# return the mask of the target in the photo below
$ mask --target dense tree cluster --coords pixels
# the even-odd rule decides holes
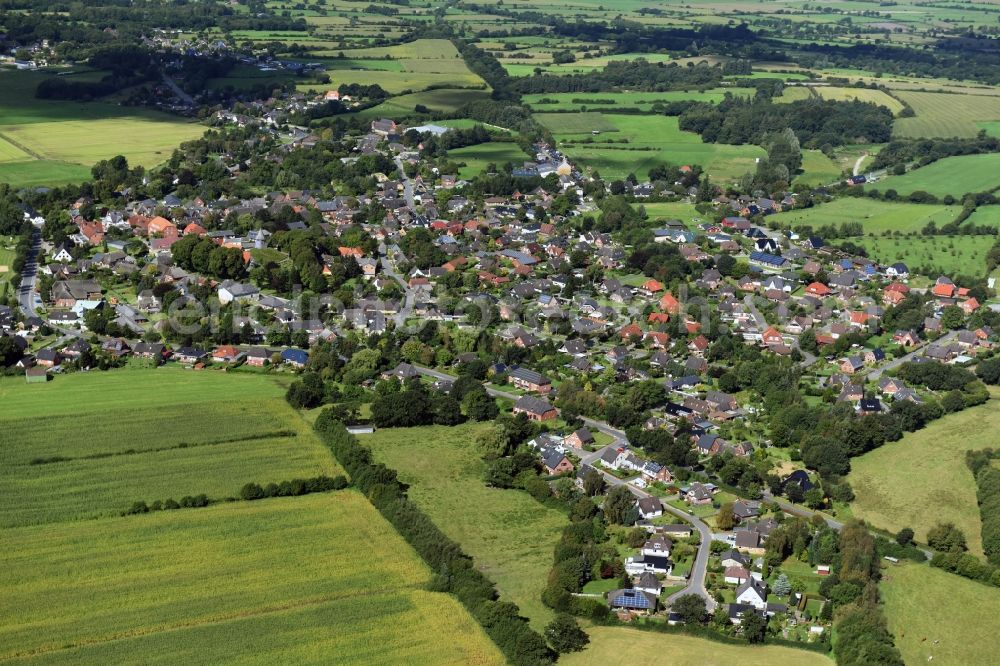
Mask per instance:
[[[837,101],[810,99],[784,104],[761,100],[749,100],[737,97],[728,97],[717,105],[703,104],[692,105],[679,116],[679,128],[699,133],[706,142],[733,144],[763,144],[768,135],[782,132],[788,127],[794,132],[802,146],[809,148],[831,147],[853,142],[878,143],[889,141],[894,116],[887,108],[859,101]]]
[[[194,235],[189,235],[175,242],[171,248],[174,263],[183,269],[226,279],[237,279],[245,275],[245,264],[242,250],[219,245],[209,238],[204,238]]]

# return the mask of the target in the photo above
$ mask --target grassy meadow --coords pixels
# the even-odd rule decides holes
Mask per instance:
[[[956,666],[991,663],[990,654],[997,654],[1000,649],[1000,634],[987,628],[1000,611],[1000,590],[928,566],[906,563],[886,568],[879,587],[890,631],[894,634],[895,642],[907,664],[929,663]]]
[[[624,108],[632,108],[650,110],[655,102],[693,101],[715,103],[722,101],[727,93],[738,97],[751,97],[755,89],[734,87],[733,88],[715,88],[703,90],[652,92],[558,93],[549,93],[525,95],[523,99],[525,103],[540,112],[575,111],[587,109],[593,110],[598,109],[612,112]],[[593,103],[594,99],[605,103]]]
[[[832,660],[818,653],[788,647],[727,644],[686,635],[666,634],[622,627],[598,627],[587,629],[592,642],[584,651],[563,655],[558,662],[567,666],[657,666],[664,663],[673,666],[699,666],[737,663],[743,666],[832,666]]]
[[[6,541],[19,545],[0,554],[0,586],[5,592],[5,608],[18,610],[0,620],[0,660],[24,663],[272,663],[341,663],[502,664],[504,659],[454,598],[424,591],[430,575],[425,565],[359,493],[345,491],[294,498],[283,498],[137,516],[5,530]]]
[[[715,178],[721,181],[737,180],[745,173],[755,169],[755,159],[765,156],[762,148],[747,145],[741,146],[703,143],[699,135],[679,130],[676,117],[597,113],[560,113],[556,114],[535,114],[536,119],[555,133],[556,139],[562,149],[586,171],[597,171],[605,179],[622,178],[633,172],[642,180],[653,166],[666,162],[681,165],[699,164]],[[600,135],[591,135],[595,129]]]
[[[996,237],[983,235],[984,236],[918,236],[897,238],[893,237],[866,237],[855,242],[866,248],[870,257],[879,262],[886,264],[902,261],[913,271],[919,268],[926,268],[927,273],[961,274],[978,276],[986,273],[986,256]]]
[[[849,101],[854,100],[871,103],[886,107],[896,116],[905,106],[897,99],[883,91],[864,88],[819,86],[814,89],[818,96],[825,100],[840,101]]]
[[[965,451],[995,446],[994,434],[1000,426],[1000,400],[995,393],[993,399],[983,405],[946,416],[917,432],[906,434],[900,441],[887,444],[853,460],[848,480],[856,495],[852,508],[853,514],[877,527],[894,532],[904,527],[911,527],[920,541],[925,541],[928,530],[939,522],[954,522],[965,534],[971,551],[982,556],[981,525],[974,478],[965,463]]]
[[[984,192],[1000,186],[1000,153],[989,153],[945,158],[898,176],[888,176],[869,187],[878,189],[881,193],[893,188],[901,195],[905,196],[915,191],[926,191],[940,198],[950,194],[958,199],[967,192]]]
[[[929,222],[933,221],[939,227],[953,221],[961,211],[961,205],[946,206],[942,204],[929,205],[898,202],[874,201],[860,198],[842,197],[832,201],[811,207],[774,214],[770,219],[783,224],[811,226],[815,229],[825,225],[839,225],[846,222],[858,222],[862,224],[865,234],[880,234],[884,232],[918,232]]]
[[[123,154],[134,164],[152,167],[164,162],[179,143],[199,137],[206,128],[189,120],[145,109],[124,107],[107,102],[70,103],[56,100],[38,100],[33,95],[38,83],[52,75],[36,72],[3,71],[0,75],[0,88],[5,92],[0,98],[0,180],[16,185],[56,184],[87,178],[91,165],[100,160]]]
[[[466,163],[460,170],[458,174],[461,178],[470,178],[484,171],[489,163],[495,164],[498,169],[505,163],[510,162],[518,166],[530,157],[521,150],[517,143],[509,142],[489,142],[448,151],[449,158],[454,161]]]
[[[402,481],[411,485],[409,495],[449,537],[458,542],[488,576],[496,582],[502,597],[516,603],[538,631],[552,618],[552,611],[543,605],[539,597],[551,566],[553,549],[567,520],[561,512],[543,507],[523,491],[488,488],[483,481],[484,464],[475,443],[475,436],[486,427],[477,423],[454,427],[427,427],[377,430],[374,435],[360,437],[359,442],[372,449],[376,459],[397,470]]]

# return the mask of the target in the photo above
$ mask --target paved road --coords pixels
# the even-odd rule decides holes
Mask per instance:
[[[713,611],[717,605],[704,586],[712,540],[712,531],[705,523],[695,516],[663,503],[665,510],[691,524],[699,533],[701,542],[685,588],[667,599],[667,604],[672,603],[676,598],[685,594],[695,594],[705,599],[708,610]],[[615,442],[607,447],[584,455],[581,460],[587,464],[592,464],[608,447],[618,447],[628,443],[624,432],[611,426],[604,422],[585,418],[584,422],[589,426],[615,438]],[[603,470],[598,470],[603,475],[610,486],[625,485],[637,498],[652,497],[649,493],[628,484]],[[414,367],[420,374],[438,379],[451,380],[455,377],[433,369],[415,365]],[[489,395],[516,401],[519,396],[491,387],[485,387]]]
[[[32,228],[31,245],[26,258],[26,262],[22,271],[22,276],[19,294],[19,305],[23,314],[30,317],[38,316],[35,306],[35,287],[38,267],[37,263],[41,242],[41,235],[39,229]]]
[[[406,174],[404,168],[401,158],[396,156],[395,161],[401,177],[404,187],[404,199],[411,211],[416,211],[412,182]]]
[[[404,279],[395,270],[392,266],[387,257],[383,256],[380,260],[383,273],[398,283],[403,290],[404,294],[404,300],[400,310],[391,318],[395,321],[397,328],[401,328],[412,313],[415,305],[416,291],[410,288]]]
[[[39,316],[35,305],[36,301],[36,289],[38,262],[37,262],[41,244],[41,236],[40,231],[36,226],[32,231],[31,243],[22,275],[18,298],[22,313],[27,317],[35,317]],[[57,346],[73,338],[83,338],[83,331],[62,327],[54,326],[50,324],[49,327],[60,333],[61,337],[49,346]]]
[[[878,380],[884,372],[898,367],[905,363],[911,361],[917,356],[921,354],[928,345],[925,344],[911,352],[888,363],[881,367],[871,371],[865,376],[869,381]],[[940,337],[934,344],[946,344],[950,342],[958,335],[958,331],[951,331]]]

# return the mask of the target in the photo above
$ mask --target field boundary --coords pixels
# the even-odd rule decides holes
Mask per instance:
[[[38,153],[26,145],[13,138],[8,132],[0,132],[0,138],[1,138],[26,153],[33,158],[39,160],[47,160],[48,158]]]

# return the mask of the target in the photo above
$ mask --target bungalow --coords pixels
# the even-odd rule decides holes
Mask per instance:
[[[252,347],[246,353],[246,363],[248,366],[259,367],[263,367],[269,362],[271,355],[269,351],[262,347]]]
[[[178,349],[174,352],[173,358],[179,362],[187,364],[193,364],[197,363],[208,356],[208,352],[197,348],[184,346]]]
[[[724,579],[726,583],[740,586],[742,585],[751,579],[750,573],[744,566],[730,566],[725,568]]]
[[[547,394],[552,390],[551,380],[539,373],[522,367],[518,367],[510,371],[508,376],[512,384],[518,389],[540,393]]]
[[[557,418],[557,410],[546,399],[529,396],[523,396],[518,399],[513,408],[513,414],[524,413],[528,419],[536,421],[543,421]]]
[[[699,482],[695,482],[690,485],[685,495],[685,499],[689,504],[698,505],[710,504],[712,501],[712,492],[709,487]]]
[[[647,592],[636,589],[619,589],[609,592],[607,598],[608,606],[613,610],[626,611],[632,613],[639,613],[648,614],[656,611],[657,605],[657,597]]]
[[[655,574],[648,572],[644,572],[638,576],[633,585],[633,589],[642,592],[658,597],[662,591],[662,584]]]
[[[731,549],[720,553],[720,562],[722,566],[727,568],[734,567],[740,567],[744,568],[749,566],[750,560],[747,556],[737,550]]]
[[[671,524],[669,525],[657,526],[657,529],[664,534],[672,536],[676,538],[687,538],[691,536],[693,532],[691,526],[688,524]]]
[[[825,297],[831,294],[832,290],[825,285],[819,282],[811,282],[805,289],[805,293],[809,295],[821,298]]]
[[[308,354],[306,351],[298,349],[287,349],[281,352],[281,356],[282,362],[286,363],[295,367],[304,367],[308,360]]]
[[[421,375],[412,364],[401,362],[393,369],[382,373],[382,377],[386,379],[391,378],[395,378],[402,382],[411,379],[419,377]]]
[[[237,361],[245,354],[232,345],[223,345],[216,348],[212,353],[212,361],[218,363],[229,363]]]
[[[772,269],[779,269],[783,268],[788,264],[788,260],[783,257],[769,253],[757,251],[754,251],[749,254],[750,264]]]
[[[224,305],[236,301],[248,301],[257,300],[260,295],[259,290],[253,285],[241,283],[233,281],[224,281],[218,290],[218,298],[220,303]]]

